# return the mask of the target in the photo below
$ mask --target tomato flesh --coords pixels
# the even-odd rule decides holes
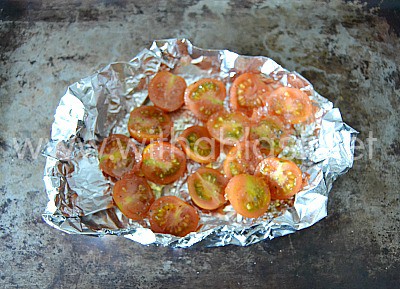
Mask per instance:
[[[272,92],[270,96],[267,98],[268,108],[268,113],[275,116],[279,117],[283,122],[291,124],[296,124],[304,122],[311,116],[312,112],[312,105],[310,100],[307,94],[300,90],[296,88],[286,87],[281,87]]]
[[[212,115],[209,119],[207,123],[207,128],[210,134],[215,138],[221,143],[229,145],[234,145],[247,139],[249,132],[249,124],[250,122],[246,115],[240,112],[231,112],[221,111]]]
[[[257,142],[252,142],[247,141],[238,144],[232,148],[228,153],[224,162],[223,167],[225,175],[229,178],[241,174],[254,174],[256,168],[259,162],[263,159],[259,146]]]
[[[143,152],[142,171],[144,175],[148,180],[157,184],[165,185],[173,182],[182,177],[186,169],[186,158],[184,152],[169,143],[165,142],[156,142],[149,145],[145,148]]]
[[[225,178],[221,173],[214,169],[202,167],[188,177],[188,185],[189,193],[194,203],[201,208],[208,210],[214,210],[222,206],[226,201],[224,196],[224,192],[227,182]]]
[[[241,174],[232,178],[229,182],[225,190],[229,201],[236,212],[245,217],[250,218],[257,218],[261,216],[268,210],[271,198],[269,188],[266,182],[261,178],[256,177],[248,174]]]
[[[143,177],[131,177],[117,181],[114,186],[113,191],[113,199],[115,203],[122,213],[127,217],[133,220],[141,220],[145,218],[149,209],[155,198],[152,190],[147,182]]]
[[[149,212],[149,219],[152,231],[156,233],[160,233],[169,234],[182,237],[191,232],[195,232],[198,226],[199,220],[199,216],[194,208],[179,198],[174,196],[163,196],[156,200],[151,206]]]
[[[149,84],[148,91],[150,100],[154,103],[155,106],[165,111],[170,112],[174,111],[178,109],[183,105],[184,101],[184,93],[187,86],[185,80],[181,77],[173,74],[167,71],[161,71],[156,74]]]
[[[205,164],[216,161],[220,153],[220,148],[219,143],[214,140],[211,136],[208,131],[205,127],[197,126],[192,126],[183,131],[181,135],[178,139],[178,141],[189,158],[197,162]]]
[[[188,86],[185,92],[185,98],[184,96],[185,103],[195,116],[201,120],[205,121],[214,113],[223,109],[223,105],[226,95],[226,89],[224,83],[220,81],[215,79],[206,78],[198,81]]]
[[[169,116],[164,112],[160,109],[153,106],[143,106],[134,109],[131,113],[128,124],[128,129],[131,136],[139,142],[148,144],[152,141],[157,140],[162,140],[169,137],[172,126],[172,122]]]
[[[108,137],[104,139],[99,148],[99,165],[101,170],[108,175],[116,178],[120,178],[126,174],[129,173],[135,172],[139,169],[141,160],[141,156],[137,148],[130,138],[124,135],[117,134],[113,134]]]
[[[293,162],[289,160],[285,160],[274,157],[269,157],[260,162],[257,168],[255,175],[258,176],[263,177],[269,185],[272,199],[287,199],[298,193],[302,187],[302,173],[299,167]]]

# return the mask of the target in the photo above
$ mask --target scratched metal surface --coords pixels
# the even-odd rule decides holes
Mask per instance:
[[[0,118],[0,251],[0,288],[204,288],[355,288],[396,288],[400,280],[399,193],[399,123],[400,73],[398,7],[391,1],[382,1],[382,11],[366,12],[359,4],[305,0],[301,4],[285,5],[283,1],[186,1],[158,2],[151,6],[144,1],[78,1],[16,1],[0,2]],[[97,238],[64,234],[47,226],[40,218],[47,201],[42,180],[45,159],[30,152],[23,154],[19,148],[31,140],[34,149],[44,146],[57,104],[67,86],[111,62],[127,60],[156,39],[168,37],[188,37],[199,47],[230,49],[241,54],[269,56],[288,69],[298,71],[310,80],[319,92],[336,104],[348,124],[360,131],[360,137],[367,149],[359,149],[359,158],[350,172],[335,182],[328,206],[329,216],[310,228],[285,237],[243,248],[231,247],[205,249],[198,245],[186,250],[143,246],[118,237]],[[369,149],[367,140],[370,130],[377,139]]]

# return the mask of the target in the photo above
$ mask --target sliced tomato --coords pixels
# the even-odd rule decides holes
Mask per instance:
[[[227,180],[221,173],[216,170],[211,168],[202,167],[188,177],[188,185],[189,193],[194,203],[201,208],[208,210],[214,210],[222,206],[226,201],[224,195],[224,191],[227,184]]]
[[[241,174],[254,174],[256,168],[258,164],[263,158],[260,149],[258,142],[248,141],[242,142],[244,143],[239,143],[231,149],[227,155],[223,165],[225,175],[229,178]]]
[[[212,138],[208,131],[205,127],[197,126],[192,126],[183,131],[181,135],[178,139],[178,141],[189,158],[197,162],[205,164],[216,161],[220,153],[220,145],[216,140]]]
[[[261,178],[257,177],[247,174],[241,174],[232,178],[229,182],[225,190],[227,195],[228,199],[236,212],[245,217],[250,218],[256,218],[261,216],[268,210],[271,198],[269,189],[267,183]]]
[[[145,178],[139,177],[132,177],[123,179],[116,182],[113,189],[113,199],[115,203],[122,213],[127,217],[133,220],[141,220],[145,218],[149,209],[151,205],[155,199],[154,194],[152,190],[147,182]]]
[[[149,217],[151,228],[155,233],[160,233],[169,234],[182,237],[188,234],[188,233],[196,231],[199,223],[199,217],[196,211],[192,206],[175,196],[163,196],[158,199],[150,206]]]
[[[221,143],[228,145],[234,145],[247,139],[249,132],[250,119],[244,114],[240,112],[233,112],[221,111],[212,115],[209,119],[207,123],[207,128],[210,134],[215,138]]]
[[[185,98],[184,96],[185,103],[195,116],[199,118],[200,120],[205,121],[213,114],[218,111],[223,110],[223,105],[226,95],[226,89],[224,83],[220,81],[215,79],[206,78],[198,81],[188,86],[185,92]]]
[[[99,147],[99,165],[101,170],[105,173],[111,176],[116,178],[120,178],[124,175],[128,173],[133,173],[137,171],[140,167],[141,159],[141,155],[137,148],[133,142],[130,138],[124,135],[118,134],[113,134],[108,137],[104,139]]]
[[[128,124],[128,129],[130,134],[133,138],[139,142],[144,143],[149,143],[155,140],[162,140],[168,138],[173,124],[169,116],[164,112],[160,109],[153,106],[143,106],[136,108],[131,112]]]
[[[165,111],[170,112],[174,111],[178,109],[183,105],[184,101],[184,93],[187,86],[185,80],[181,77],[173,74],[167,71],[159,71],[149,83],[148,92],[150,100],[153,102],[155,106]]]
[[[144,175],[148,180],[157,184],[165,185],[173,182],[182,177],[186,169],[186,158],[185,154],[181,150],[167,142],[156,142],[147,146],[143,151],[142,171]]]
[[[312,112],[312,105],[310,99],[307,94],[300,90],[296,88],[285,87],[281,87],[272,92],[270,96],[266,99],[268,106],[268,113],[275,116],[279,117],[283,122],[291,124],[297,124],[305,121],[311,116]]]
[[[230,105],[233,110],[242,112],[251,117],[253,110],[263,105],[264,105],[264,99],[266,98],[266,94],[269,94],[270,89],[266,83],[266,78],[259,73],[255,73],[247,72],[249,73],[244,73],[237,77],[232,84],[230,91]]]
[[[272,116],[254,114],[252,120],[252,126],[251,124],[249,139],[255,141],[259,141],[262,152],[267,155],[278,155],[282,150],[280,142],[281,137],[285,135],[287,130],[286,131],[285,126],[283,123],[278,117]]]
[[[291,197],[300,191],[302,187],[302,173],[299,167],[293,162],[289,160],[284,160],[279,158],[273,157],[268,157],[258,164],[255,174],[257,176],[263,177],[270,187],[271,195],[272,199],[287,199]]]

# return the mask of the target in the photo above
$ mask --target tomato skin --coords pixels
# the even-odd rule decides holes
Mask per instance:
[[[226,202],[224,195],[224,191],[227,184],[227,180],[221,173],[216,170],[211,168],[201,167],[195,172],[189,176],[187,181],[188,185],[189,193],[191,197],[193,202],[198,206],[203,209],[209,210],[213,210],[217,209],[225,204]]]
[[[237,213],[245,217],[250,218],[257,218],[261,216],[268,210],[271,198],[269,188],[266,182],[261,178],[257,177],[247,174],[241,174],[232,178],[229,182],[225,190],[229,201]]]
[[[149,83],[148,91],[150,100],[154,103],[155,106],[165,111],[170,112],[174,111],[178,109],[183,105],[184,101],[184,93],[187,86],[185,80],[181,77],[173,74],[167,71],[159,71]]]
[[[258,142],[248,141],[242,142],[244,143],[239,143],[235,146],[230,149],[223,164],[223,169],[225,174],[227,178],[231,178],[236,175],[243,174],[254,174],[256,168],[258,164],[263,158],[262,154],[260,150]]]
[[[196,232],[198,225],[200,219],[195,209],[187,203],[175,196],[163,196],[156,200],[151,206],[149,212],[149,219],[152,231],[156,233],[160,233],[169,234],[182,237],[191,232]]]
[[[147,144],[152,141],[165,139],[169,137],[172,126],[172,122],[169,116],[164,112],[160,109],[153,106],[142,106],[134,109],[130,114],[130,118],[128,124],[128,129],[130,134],[133,138],[139,142]]]
[[[208,131],[205,127],[197,126],[193,126],[184,130],[180,137],[178,139],[179,144],[180,144],[188,157],[193,160],[199,163],[206,164],[216,161],[218,159],[220,152],[220,147],[219,143],[212,138]]]
[[[157,184],[163,185],[172,183],[182,177],[186,170],[186,158],[185,154],[181,150],[167,142],[155,142],[147,146],[143,151],[143,159],[141,168],[144,175],[148,180]]]
[[[273,200],[280,199],[287,199],[298,193],[302,187],[302,173],[300,169],[294,162],[274,157],[269,157],[260,162],[256,170],[255,175],[263,178],[268,183],[271,192],[271,196]]]
[[[232,146],[236,144],[244,141],[248,138],[250,121],[248,117],[244,114],[240,112],[235,112],[219,111],[210,117],[207,123],[207,128],[212,137],[216,138],[220,143]]]
[[[307,94],[300,90],[296,88],[286,87],[282,87],[273,91],[266,101],[268,105],[268,113],[275,116],[279,117],[284,123],[295,124],[301,123],[307,121],[312,113],[312,106],[311,101]]]
[[[136,146],[129,137],[119,134],[112,134],[103,140],[99,147],[99,165],[101,170],[108,175],[118,179],[122,177],[128,173],[133,173],[138,171],[140,167],[141,161],[141,156]]]
[[[188,86],[185,91],[184,100],[190,111],[192,111],[194,115],[202,121],[206,121],[211,115],[218,111],[223,110],[223,103],[225,99],[226,95],[226,89],[224,83],[218,80],[209,78],[204,78]]]
[[[116,182],[113,189],[113,199],[115,203],[122,213],[127,217],[133,220],[141,220],[145,218],[149,209],[151,205],[155,199],[154,194],[152,190],[147,182],[145,178],[140,177],[136,177],[130,176],[129,178],[125,178]]]

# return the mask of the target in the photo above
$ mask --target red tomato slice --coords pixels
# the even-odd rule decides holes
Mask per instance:
[[[142,172],[147,179],[152,182],[163,185],[171,183],[182,177],[186,170],[186,158],[185,154],[181,150],[167,142],[157,142],[149,145],[143,150]]]
[[[131,177],[128,179],[123,179],[116,182],[113,189],[113,199],[115,203],[122,213],[127,217],[133,220],[141,220],[145,218],[149,209],[155,198],[152,190],[147,182],[145,178],[137,177]]]
[[[149,217],[151,228],[155,233],[160,233],[169,234],[182,237],[191,232],[195,232],[197,229],[199,221],[199,216],[194,208],[179,198],[174,196],[163,196],[158,199],[151,205],[149,213],[150,217]]]
[[[267,84],[265,83],[266,79],[265,77],[258,73],[252,73],[244,73],[237,77],[232,84],[230,91],[230,105],[233,110],[242,112],[251,117],[253,110],[263,105],[266,94],[269,94],[270,90]]]
[[[209,119],[207,123],[207,128],[210,134],[215,138],[221,143],[229,145],[234,145],[247,139],[249,132],[249,127],[250,121],[247,116],[240,112],[231,112],[221,111],[212,115]]]
[[[280,118],[283,122],[291,124],[297,124],[305,121],[311,116],[312,112],[312,105],[310,100],[307,94],[300,90],[295,88],[285,87],[281,87],[272,92],[270,96],[267,99],[268,109],[268,113],[276,116]]]
[[[228,199],[236,212],[245,217],[250,218],[256,218],[261,216],[268,210],[271,198],[269,189],[267,183],[261,178],[256,177],[248,174],[241,174],[232,178],[229,182],[225,190],[227,195]]]
[[[192,126],[183,131],[181,135],[178,139],[178,141],[189,158],[197,162],[206,164],[212,162],[216,161],[220,153],[220,148],[219,143],[214,140],[211,136],[208,131],[205,127],[197,126]]]
[[[225,175],[229,178],[241,174],[254,174],[256,168],[259,162],[263,159],[259,146],[257,142],[253,142],[246,141],[238,144],[229,151],[224,162],[223,167]]]
[[[252,120],[252,125],[250,131],[249,139],[255,141],[259,141],[262,152],[268,155],[278,155],[282,151],[282,147],[280,143],[281,137],[285,135],[287,130],[286,131],[285,126],[282,122],[278,117],[254,114]]]
[[[223,105],[226,95],[226,91],[224,83],[220,81],[215,79],[206,78],[198,81],[188,86],[185,92],[185,103],[188,107],[200,120],[205,121],[213,114],[218,111],[223,110]]]
[[[224,205],[226,201],[224,196],[224,192],[227,182],[225,178],[221,173],[214,169],[202,167],[188,177],[188,185],[189,193],[194,203],[201,208],[208,210],[214,210]]]
[[[255,173],[256,176],[264,177],[270,188],[271,194],[272,199],[287,199],[291,197],[300,191],[302,187],[302,173],[300,169],[294,162],[287,160],[280,159],[275,157],[270,157],[263,160],[258,166]]]
[[[99,148],[99,165],[101,170],[105,173],[111,176],[116,178],[120,178],[124,175],[128,173],[132,173],[138,171],[141,161],[141,157],[140,153],[135,145],[132,140],[128,137],[124,135],[118,134],[113,134],[108,137],[104,139]]]
[[[153,102],[155,106],[165,111],[170,112],[174,111],[178,109],[183,105],[184,101],[184,93],[187,86],[185,80],[181,77],[173,74],[167,71],[161,71],[156,74],[149,84],[148,90],[149,98]]]
[[[139,142],[144,143],[149,143],[155,140],[161,140],[165,139],[169,137],[172,126],[172,122],[169,116],[164,112],[160,109],[152,106],[143,106],[134,109],[130,114],[130,118],[128,124],[128,129],[131,136]]]

